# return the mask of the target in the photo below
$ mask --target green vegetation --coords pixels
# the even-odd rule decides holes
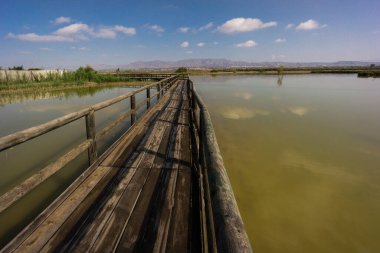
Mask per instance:
[[[358,77],[362,78],[375,77],[379,78],[380,76],[380,71],[374,71],[368,70],[370,71],[364,71],[358,72]]]
[[[10,67],[7,69],[12,70],[24,70],[23,65],[19,65],[21,66],[13,66],[12,68]]]
[[[10,78],[0,79],[0,91],[7,90],[12,90],[30,88],[53,88],[63,86],[84,86],[90,83],[94,84],[122,82],[130,82],[135,81],[129,78],[116,76],[110,74],[106,74],[100,73],[96,71],[90,66],[82,67],[73,72],[65,71],[62,73],[54,72],[50,72],[44,75],[45,76],[39,75],[26,73],[18,74],[16,79]],[[11,70],[18,70],[24,66],[14,66]]]
[[[188,69],[185,67],[181,67],[179,68],[174,72],[176,73],[183,74],[188,73]]]
[[[278,76],[293,74],[319,74],[317,73],[326,74],[330,73],[333,74],[357,74],[361,77],[371,76],[372,77],[379,77],[380,70],[380,66],[362,67],[288,67],[280,66],[278,67],[260,67],[238,68],[226,68],[204,69],[189,70],[189,74],[194,75],[280,75]]]

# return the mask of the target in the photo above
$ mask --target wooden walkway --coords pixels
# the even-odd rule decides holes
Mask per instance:
[[[197,136],[200,125],[207,128],[207,124],[202,123],[202,115],[198,121],[193,119],[196,105],[192,102],[189,81],[184,78],[176,81],[160,99],[156,105],[152,107],[111,147],[109,152],[80,176],[77,180],[31,223],[0,251],[3,252],[178,252],[238,252],[247,252],[251,251],[234,198],[229,186],[221,186],[223,196],[219,196],[217,187],[210,188],[207,174],[199,161],[198,145],[202,145],[202,136]],[[214,178],[215,182],[222,182],[227,176],[222,174]],[[231,205],[222,206],[219,202],[230,198]],[[234,226],[229,224],[229,217]],[[212,208],[217,209],[213,215]],[[218,152],[211,151],[218,156]]]

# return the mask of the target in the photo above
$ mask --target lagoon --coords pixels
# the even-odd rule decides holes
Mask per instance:
[[[354,75],[295,75],[283,77],[282,83],[276,76],[245,76],[191,77],[196,87],[209,109],[224,160],[245,226],[255,252],[380,252],[378,237],[380,231],[380,79],[359,79]]]

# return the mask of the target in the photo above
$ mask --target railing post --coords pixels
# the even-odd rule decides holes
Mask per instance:
[[[151,108],[150,107],[151,102],[150,99],[151,97],[150,92],[150,88],[149,86],[146,90],[147,102],[147,109]]]
[[[163,96],[165,87],[164,86],[166,85],[166,81],[161,83],[160,84],[160,97]]]
[[[86,129],[87,139],[88,139],[92,140],[91,144],[88,149],[88,151],[89,165],[93,164],[96,161],[97,157],[97,147],[95,138],[96,136],[95,122],[95,118],[94,113],[95,113],[93,109],[91,109],[89,113],[86,116]]]
[[[135,123],[136,119],[136,103],[135,94],[134,94],[130,97],[130,101],[131,117],[131,126]]]
[[[161,82],[157,83],[157,92],[158,92],[157,96],[157,100],[161,99],[160,98],[161,90],[161,83],[159,83]]]

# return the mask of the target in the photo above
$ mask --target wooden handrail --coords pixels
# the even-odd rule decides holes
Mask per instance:
[[[91,107],[80,110],[81,111],[71,113],[50,121],[46,123],[17,132],[4,137],[0,138],[0,151],[10,148],[27,141],[58,128],[70,123],[76,120],[89,114],[91,110],[97,111],[105,108],[114,104],[130,97],[148,88],[153,87],[163,82],[171,81],[178,76],[172,76],[156,83],[146,85],[141,88],[134,91],[106,101],[96,104]]]
[[[204,168],[205,173],[203,174],[206,192],[204,197],[211,205],[210,210],[205,210],[212,214],[212,217],[209,217],[208,224],[213,226],[214,231],[210,231],[212,239],[214,233],[217,252],[245,252],[250,253],[252,250],[234,195],[224,164],[219,148],[209,113],[202,99],[196,91],[192,82],[188,79],[194,121],[199,117],[199,145],[198,149],[199,155],[199,165]],[[197,108],[199,111],[199,116],[195,112]]]
[[[160,87],[164,82],[166,87],[173,84],[178,78],[178,76],[171,76],[158,82],[147,85],[134,91],[106,101],[97,104],[79,111],[68,114],[40,125],[26,129],[4,137],[0,138],[0,152],[32,139],[68,124],[83,117],[86,119],[86,130],[87,140],[75,147],[41,170],[34,174],[12,189],[0,196],[0,213],[29,192],[65,166],[86,150],[88,150],[89,165],[94,164],[98,158],[97,149],[97,142],[105,137],[109,132],[131,115],[131,126],[136,120],[136,108],[135,94],[154,87]],[[103,109],[127,98],[131,98],[131,109],[109,124],[97,133],[95,127],[95,111]],[[165,89],[161,89],[158,93],[162,93]],[[146,104],[149,110],[150,103]],[[148,102],[144,100],[144,104]]]

